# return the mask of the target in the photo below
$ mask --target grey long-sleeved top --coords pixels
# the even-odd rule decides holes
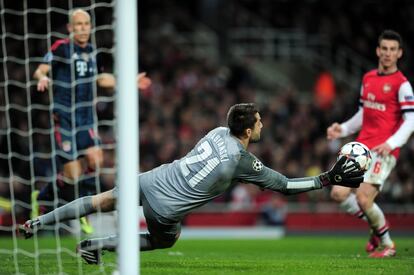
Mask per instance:
[[[272,169],[265,166],[252,154],[246,151],[238,139],[231,135],[229,129],[224,127],[218,127],[211,131],[197,143],[195,147],[184,157],[171,163],[165,164],[145,173],[139,174],[140,186],[153,211],[170,220],[179,221],[192,210],[212,200],[226,191],[233,182],[251,183],[263,188],[272,190],[286,194],[294,194],[322,188],[322,185],[318,177],[311,177],[290,179]]]

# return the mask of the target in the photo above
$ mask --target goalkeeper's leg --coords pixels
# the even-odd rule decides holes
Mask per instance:
[[[68,201],[72,201],[74,198],[74,184],[69,184],[64,182],[64,173],[60,172],[57,177],[55,181],[49,182],[45,185],[39,190],[34,190],[31,194],[31,211],[30,218],[34,219],[40,215],[40,214],[44,214],[50,211],[52,207],[44,205],[46,201],[53,201],[55,197],[54,194],[54,188],[56,188],[58,198]]]
[[[169,248],[173,246],[180,236],[181,228],[181,222],[167,219],[159,215],[151,208],[142,192],[141,191],[140,196],[148,229],[148,233],[139,233],[140,243],[140,251],[147,251],[156,249]],[[105,250],[110,251],[115,251],[118,245],[118,238],[115,234],[111,236],[102,238],[87,239],[82,241],[78,244],[76,249],[79,255],[89,264],[99,264],[101,260],[100,257],[101,251]]]
[[[118,238],[116,234],[111,236],[102,238],[87,239],[82,241],[77,245],[76,250],[79,255],[89,264],[99,264],[101,261],[101,254],[103,250],[112,251],[116,251],[118,244]],[[157,249],[166,248],[172,247],[177,240],[179,236],[179,231],[173,235],[166,233],[161,234],[159,228],[157,228],[158,234],[144,233],[139,233],[140,243],[140,251],[145,251]],[[181,227],[177,223],[178,228]]]
[[[110,251],[116,251],[118,244],[118,235],[113,235],[108,237],[88,239],[83,240],[77,245],[76,250],[79,255],[89,264],[99,264],[101,261],[101,254],[103,250]],[[161,233],[159,225],[157,228],[158,233],[154,234],[148,233],[139,233],[140,243],[140,251],[145,251],[164,248],[168,248],[173,246],[177,240],[179,236],[179,232],[174,234],[166,233]],[[180,228],[179,224],[175,225],[167,231],[171,233],[171,229],[176,228],[176,227]]]
[[[44,215],[40,216],[35,219],[26,221],[25,224],[19,226],[19,231],[23,233],[26,238],[32,237],[35,232],[40,229],[45,225],[54,224],[58,222],[65,221],[82,217],[95,212],[100,211],[104,212],[113,211],[115,208],[116,199],[113,194],[113,189],[93,196],[88,196],[77,199]]]
[[[177,220],[171,220],[159,215],[152,209],[147,200],[143,192],[140,192],[140,201],[142,205],[145,218],[147,223],[148,233],[144,233],[140,234],[140,250],[145,251],[157,249],[168,248],[172,247],[178,239],[180,235],[181,231],[181,222]]]

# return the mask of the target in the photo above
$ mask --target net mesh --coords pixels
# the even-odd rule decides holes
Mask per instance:
[[[91,15],[92,30],[90,42],[96,47],[92,55],[96,57],[100,71],[112,73],[113,33],[113,1],[28,1],[1,0],[1,45],[0,56],[2,63],[0,78],[0,200],[0,234],[13,239],[13,248],[0,247],[0,257],[6,256],[12,260],[12,270],[16,273],[25,273],[21,265],[31,265],[31,273],[42,274],[41,263],[43,257],[55,257],[56,266],[48,270],[53,273],[66,273],[62,255],[76,256],[74,247],[68,247],[61,238],[62,234],[73,234],[78,241],[83,238],[81,231],[75,224],[61,223],[47,227],[53,240],[53,248],[45,247],[40,240],[45,236],[36,234],[32,240],[26,240],[33,244],[33,249],[27,249],[27,244],[23,247],[16,232],[16,226],[28,219],[31,212],[31,194],[51,182],[56,183],[62,167],[55,161],[58,155],[55,144],[53,112],[54,105],[52,87],[42,94],[37,91],[37,80],[33,79],[33,74],[39,64],[43,62],[44,57],[56,40],[69,37],[66,27],[70,11],[76,8],[82,8]],[[96,191],[112,187],[114,176],[114,97],[112,91],[100,89],[94,84],[94,98],[93,102],[95,123],[95,130],[101,138],[104,158],[104,163],[95,182]],[[53,185],[53,198],[43,203],[45,207],[54,208],[66,202],[57,196],[56,185]],[[77,256],[70,267],[77,266],[77,273],[85,273],[81,260]],[[73,127],[69,135],[76,135],[82,128]],[[101,227],[103,221],[98,214],[97,227]],[[75,197],[79,196],[79,187],[75,184]],[[73,113],[73,109],[80,106],[73,106],[66,111]],[[105,272],[101,266],[98,272]],[[71,83],[72,91],[76,83]]]

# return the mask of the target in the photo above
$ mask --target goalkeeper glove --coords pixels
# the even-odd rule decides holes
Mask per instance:
[[[346,156],[342,156],[334,165],[329,171],[321,174],[319,178],[323,186],[332,185],[339,185],[352,188],[358,188],[361,182],[363,182],[363,177],[364,173],[361,169],[359,163],[358,163],[352,159],[348,159]]]

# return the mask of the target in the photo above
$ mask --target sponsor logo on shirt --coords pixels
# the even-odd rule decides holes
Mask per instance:
[[[404,96],[404,100],[407,101],[414,101],[414,96],[410,95],[408,96]]]
[[[88,70],[88,64],[82,60],[77,60],[76,63],[76,71],[80,77],[86,76],[86,74]]]
[[[254,159],[252,163],[252,166],[253,170],[258,171],[258,172],[262,170],[264,166],[263,165],[258,159]]]
[[[376,110],[385,112],[386,110],[386,106],[387,105],[376,102],[368,100],[364,100],[363,105],[363,106],[367,108],[374,109]]]

